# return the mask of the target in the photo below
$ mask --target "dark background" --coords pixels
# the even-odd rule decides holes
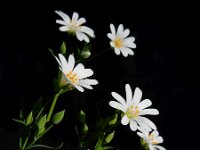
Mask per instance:
[[[54,21],[60,17],[53,11],[60,10],[71,16],[74,11],[77,11],[81,17],[85,17],[87,21],[86,25],[95,30],[96,38],[91,42],[95,45],[92,50],[92,54],[96,54],[109,46],[109,39],[105,36],[110,31],[109,24],[113,22],[116,26],[122,23],[127,28],[131,29],[131,35],[135,36],[137,48],[134,51],[136,55],[125,58],[121,56],[116,56],[113,51],[108,52],[86,64],[86,67],[94,69],[94,77],[101,83],[91,91],[88,90],[83,93],[73,91],[61,97],[57,108],[62,109],[67,109],[67,114],[64,122],[53,129],[48,135],[48,141],[53,141],[54,145],[64,141],[65,145],[64,149],[72,149],[76,143],[76,137],[74,129],[73,113],[77,108],[73,107],[73,103],[79,103],[78,107],[83,108],[88,116],[88,123],[91,128],[94,126],[95,118],[105,117],[112,114],[114,110],[108,106],[108,102],[112,99],[110,92],[115,91],[125,96],[124,85],[129,82],[133,89],[138,86],[143,90],[143,99],[147,98],[151,99],[153,103],[153,107],[159,109],[161,115],[154,117],[150,117],[156,124],[160,133],[164,138],[163,146],[170,150],[185,149],[197,149],[199,139],[199,115],[198,106],[200,86],[199,71],[199,59],[197,41],[196,37],[198,16],[195,6],[187,3],[165,3],[159,4],[147,3],[137,4],[132,1],[113,2],[109,5],[102,2],[77,2],[59,1],[55,3],[48,2],[46,5],[36,4],[31,2],[15,5],[17,6],[11,9],[10,4],[0,4],[0,97],[0,149],[4,150],[11,149],[15,149],[16,142],[18,139],[17,134],[18,126],[10,118],[17,118],[22,101],[24,102],[26,112],[30,111],[31,107],[36,100],[41,96],[47,97],[53,95],[52,80],[56,75],[57,69],[57,64],[48,51],[48,47],[52,48],[57,54],[60,45],[65,38],[65,33],[61,33],[58,29],[59,26]],[[129,128],[121,125],[117,129],[117,133],[111,145],[118,147],[120,149],[126,149],[138,147],[139,140],[135,134],[130,132]]]

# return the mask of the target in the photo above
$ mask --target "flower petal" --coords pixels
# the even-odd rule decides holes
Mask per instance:
[[[65,26],[61,26],[59,29],[60,31],[65,32],[69,30],[69,27]]]
[[[124,39],[124,43],[133,43],[135,41],[135,37],[132,36]]]
[[[77,20],[77,24],[80,25],[81,25],[86,22],[86,19],[85,18],[81,18]]]
[[[154,147],[160,150],[167,150],[165,148],[159,145],[154,145]]]
[[[128,56],[128,53],[130,55],[134,55],[134,51],[127,47],[123,47],[122,49],[121,47],[122,55],[124,51],[126,54],[124,55]]]
[[[139,115],[158,115],[159,113],[160,112],[156,109],[145,109],[141,111]]]
[[[139,125],[142,129],[141,131],[151,131],[152,129],[145,123],[143,121],[141,118],[142,117],[138,117],[137,119],[136,117],[136,120]],[[145,133],[144,132],[144,134],[145,134]]]
[[[143,133],[139,132],[137,132],[138,136],[139,136],[144,139],[146,139],[145,135]]]
[[[163,143],[163,138],[160,136],[159,136],[155,138],[155,142],[156,141],[159,143]]]
[[[98,83],[98,81],[94,79],[84,79],[85,83],[86,81],[88,85],[97,85]]]
[[[90,69],[85,69],[80,72],[77,73],[79,74],[77,74],[79,78],[80,79],[89,77],[93,75],[93,71]]]
[[[130,120],[130,127],[132,131],[136,131],[138,126],[137,125],[136,121],[132,120]]]
[[[84,70],[84,65],[80,63],[74,68],[73,73],[78,74],[82,71]]]
[[[156,130],[154,130],[151,134],[155,137],[159,136],[159,132]]]
[[[121,37],[123,33],[124,27],[121,23],[118,27],[117,32],[117,36],[120,36]]]
[[[123,125],[127,125],[129,123],[130,119],[125,115],[124,115],[121,121],[121,122]]]
[[[68,62],[68,68],[66,73],[68,73],[73,70],[75,63],[75,59],[73,55],[69,55]]]
[[[140,101],[142,97],[142,90],[141,92],[140,88],[136,87],[135,92],[134,90],[133,102],[134,104],[138,104]]]
[[[84,92],[84,88],[83,88],[80,86],[73,84],[72,85],[81,92]]]
[[[122,111],[125,112],[125,107],[121,104],[115,101],[111,101],[110,100],[109,105],[114,108]]]
[[[148,118],[140,116],[141,120],[150,127],[155,130],[157,129],[156,125],[150,120]]]
[[[123,37],[121,38],[125,38],[130,34],[130,30],[129,29],[125,29],[121,36]]]
[[[138,105],[141,110],[146,108],[152,105],[152,104],[151,100],[147,99],[146,99],[142,101],[138,104]]]
[[[133,97],[132,93],[132,90],[129,84],[127,84],[125,85],[126,97],[127,105],[130,106],[131,105],[132,95]]]
[[[89,36],[94,38],[95,37],[94,32],[91,28],[85,26],[81,26],[80,31],[89,35]]]
[[[114,25],[112,24],[110,24],[111,33],[114,35],[116,35],[116,31]]]
[[[124,41],[124,45],[127,47],[134,48],[136,48],[136,44],[134,43],[130,43],[126,42],[126,44]]]
[[[73,23],[77,22],[79,15],[77,12],[74,12],[72,16],[72,23]]]
[[[93,87],[88,84],[87,83],[85,80],[80,80],[78,83],[79,85],[85,88],[89,89],[93,89]]]
[[[117,48],[115,48],[114,51],[116,55],[119,55],[120,54],[120,50]]]
[[[61,11],[55,11],[63,20],[69,23],[70,21],[70,17],[66,14]]]
[[[123,97],[117,93],[115,92],[111,92],[111,95],[120,103],[124,106],[126,106],[126,103]]]
[[[128,52],[124,49],[124,47],[120,49],[123,56],[126,57],[128,56]]]
[[[107,35],[108,39],[109,38],[113,41],[115,37],[113,34],[109,33]]]
[[[66,74],[67,70],[68,63],[67,62],[67,61],[64,56],[60,53],[58,55],[60,60],[61,66],[64,73]]]
[[[66,26],[66,22],[62,20],[56,20],[56,23]]]

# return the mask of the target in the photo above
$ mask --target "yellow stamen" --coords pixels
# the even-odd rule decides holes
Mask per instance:
[[[121,48],[123,45],[123,40],[121,38],[117,37],[116,37],[113,42],[114,42],[114,43],[117,48]]]
[[[79,79],[78,80],[77,74],[74,74],[71,70],[67,75],[66,73],[66,77],[73,83],[76,84],[77,83]]]
[[[70,21],[70,31],[74,32],[75,31],[80,27],[80,24],[76,24],[78,23],[75,21],[73,20],[75,19],[71,20]]]
[[[127,117],[131,119],[132,118],[137,118],[139,115],[140,111],[138,106],[136,106],[132,105],[127,111],[126,113]]]
[[[153,145],[155,145],[159,143],[154,139],[154,135],[150,133],[148,136],[149,141],[150,140]]]

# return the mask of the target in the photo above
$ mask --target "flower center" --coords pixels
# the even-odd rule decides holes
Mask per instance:
[[[114,43],[117,48],[121,48],[123,45],[123,40],[121,38],[117,37],[116,37],[113,42],[114,42]]]
[[[137,106],[132,105],[126,112],[127,117],[131,119],[134,118],[134,119],[138,117],[140,112],[139,107]]]
[[[71,70],[67,75],[66,73],[66,77],[73,83],[76,84],[77,83],[79,79],[78,80],[77,74],[74,74]]]
[[[75,21],[73,20],[70,20],[70,31],[74,32],[75,31],[81,26]]]
[[[154,135],[150,133],[148,136],[148,139],[150,142],[151,143],[154,145],[158,144],[158,142],[154,139]]]

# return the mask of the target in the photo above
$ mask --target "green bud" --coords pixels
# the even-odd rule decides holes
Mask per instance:
[[[113,118],[113,119],[108,122],[109,125],[113,125],[116,124],[118,116],[118,114],[115,114]]]
[[[84,134],[87,134],[88,132],[88,128],[87,124],[84,124],[83,131]]]
[[[45,114],[44,116],[40,118],[40,119],[37,123],[38,128],[41,129],[45,127],[47,115]]]
[[[66,47],[65,42],[63,42],[60,49],[61,53],[64,54],[66,53]]]
[[[85,121],[85,112],[82,110],[81,110],[79,115],[79,119],[81,123],[84,123]]]
[[[33,121],[33,115],[32,110],[27,117],[26,120],[26,125],[30,125]]]
[[[105,139],[106,144],[107,143],[110,143],[114,137],[115,131],[113,131],[113,132],[107,135]]]
[[[62,120],[64,116],[65,112],[65,110],[61,110],[63,111],[58,112],[53,116],[52,120],[53,124],[59,124]]]
[[[92,53],[88,50],[89,51],[82,51],[80,55],[82,56],[80,57],[87,59],[85,58],[89,58],[91,54]]]

